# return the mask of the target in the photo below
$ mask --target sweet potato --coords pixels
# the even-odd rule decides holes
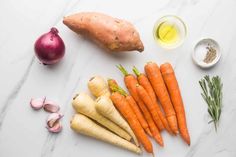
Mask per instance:
[[[136,51],[142,52],[144,49],[142,42],[140,39],[139,34],[131,23],[129,22],[100,13],[92,12],[83,12],[72,15],[63,18],[63,23],[67,26],[73,31],[81,35],[93,40],[96,43],[109,51],[116,52],[138,50]]]

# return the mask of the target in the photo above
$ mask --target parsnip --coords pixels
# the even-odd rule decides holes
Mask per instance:
[[[133,139],[136,145],[139,146],[139,143],[131,128],[130,128],[128,124],[123,118],[114,106],[110,98],[104,95],[97,98],[96,101],[95,107],[97,111],[105,117],[112,121],[129,133]]]
[[[91,78],[88,83],[88,87],[93,95],[96,97],[98,97],[102,95],[105,95],[109,97],[110,96],[110,92],[107,84],[105,80],[100,76],[95,76]]]
[[[89,80],[88,85],[89,88],[91,93],[97,98],[95,106],[96,110],[105,117],[112,121],[122,128],[130,134],[138,147],[139,144],[136,137],[126,121],[124,120],[114,106],[112,102],[109,97],[110,97],[110,92],[107,83],[103,77],[99,76],[94,76]]]
[[[85,93],[79,93],[81,94],[77,94],[73,99],[73,100],[72,104],[74,108],[77,112],[85,115],[93,119],[99,123],[112,131],[121,137],[129,141],[131,140],[131,136],[126,132],[114,123],[103,116],[96,111],[95,107],[95,103],[93,99],[88,95]]]
[[[72,128],[75,132],[92,137],[105,142],[110,143],[116,146],[127,149],[128,150],[136,153],[139,154],[141,153],[141,149],[133,144],[123,139],[109,131],[105,129],[98,125],[90,119],[87,117],[81,114],[75,114],[70,122],[71,130]]]

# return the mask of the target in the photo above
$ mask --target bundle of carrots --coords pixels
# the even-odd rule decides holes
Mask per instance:
[[[165,129],[172,135],[176,135],[180,132],[182,139],[190,146],[190,138],[187,127],[184,106],[181,95],[177,80],[173,69],[170,63],[161,64],[160,69],[157,64],[153,62],[148,62],[144,67],[146,75],[142,73],[141,74],[135,66],[133,69],[134,75],[127,72],[125,68],[121,65],[117,66],[124,76],[124,81],[127,88],[130,94],[128,94],[119,86],[115,80],[111,79],[108,80],[108,84],[112,92],[111,99],[118,110],[123,116],[127,121],[141,144],[142,144],[147,152],[153,153],[152,145],[147,135],[154,138],[161,147],[164,143],[160,132]],[[159,105],[158,99],[161,103]]]

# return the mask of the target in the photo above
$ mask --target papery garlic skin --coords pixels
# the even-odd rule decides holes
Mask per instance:
[[[53,113],[49,115],[46,122],[48,131],[55,133],[60,132],[62,130],[62,126],[60,120],[63,116],[62,114],[58,113]]]
[[[62,114],[58,113],[53,113],[49,115],[46,122],[48,127],[53,127],[56,122],[60,120],[63,116]]]
[[[44,110],[51,113],[55,113],[59,111],[60,109],[59,104],[58,106],[56,102],[55,104],[55,102],[50,100],[46,100],[44,103],[44,107],[43,105]]]
[[[61,122],[59,120],[58,123],[57,121],[53,127],[45,127],[47,128],[49,132],[56,133],[57,133],[61,132],[62,128]]]
[[[31,107],[35,110],[39,110],[43,107],[46,100],[46,97],[42,97],[44,98],[31,98],[30,103]]]

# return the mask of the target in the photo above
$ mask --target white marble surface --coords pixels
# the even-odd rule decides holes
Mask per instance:
[[[234,83],[236,76],[235,68],[236,64],[236,22],[235,18],[236,10],[236,0],[151,0],[147,1],[125,0],[115,0],[111,1],[101,0],[23,0],[19,1],[11,0],[0,0],[0,69],[1,73],[0,84],[0,157],[11,157],[16,156],[23,157],[63,157],[94,156],[113,157],[138,156],[129,152],[89,138],[76,134],[69,129],[69,120],[74,112],[70,103],[75,92],[87,90],[86,82],[92,75],[99,74],[105,77],[113,77],[122,83],[122,77],[114,65],[121,63],[130,69],[133,64],[141,69],[146,61],[153,60],[159,63],[169,61],[174,65],[181,89],[186,109],[188,126],[191,136],[191,147],[186,146],[179,137],[171,137],[164,131],[163,136],[166,146],[162,149],[153,142],[156,156],[165,157],[236,157],[236,104],[236,87]],[[145,50],[142,54],[135,52],[117,55],[106,54],[92,43],[76,35],[62,24],[62,17],[69,14],[81,11],[98,11],[131,21],[138,29],[145,46]],[[188,30],[188,35],[186,40],[180,48],[168,52],[157,46],[152,38],[152,28],[155,20],[166,14],[174,14],[180,16],[186,23]],[[207,108],[201,97],[198,82],[205,74],[218,75],[222,77],[224,84],[224,104],[219,131],[215,133],[213,126],[207,124],[209,118],[206,110]],[[50,67],[42,66],[34,56],[33,46],[34,42],[39,35],[49,30],[53,26],[57,27],[66,44],[66,56],[60,64]],[[222,57],[218,65],[211,69],[204,71],[193,64],[190,54],[196,41],[204,37],[212,37],[218,41],[222,49]],[[45,128],[45,120],[48,114],[44,112],[35,112],[29,106],[30,97],[46,96],[59,102],[61,106],[61,112],[66,115],[63,119],[64,130],[57,135],[49,134]],[[151,156],[145,153],[141,156]]]

